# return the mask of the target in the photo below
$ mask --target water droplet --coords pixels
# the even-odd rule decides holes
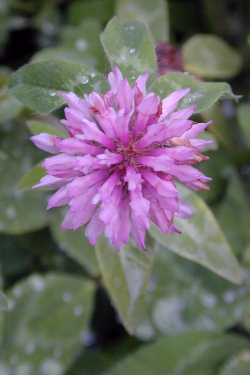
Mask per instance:
[[[50,91],[49,96],[53,97],[57,95],[56,92],[51,92]]]
[[[78,317],[82,315],[83,311],[83,310],[82,306],[76,306],[74,309],[74,315]]]
[[[95,78],[96,77],[96,73],[94,72],[93,72],[90,74],[91,78]]]
[[[6,209],[6,214],[8,218],[8,219],[12,220],[16,218],[16,211],[14,207],[12,206],[8,206]]]
[[[28,364],[23,364],[21,365],[17,367],[16,366],[16,370],[15,374],[18,375],[27,375],[31,374],[31,366]]]
[[[83,51],[87,49],[88,43],[83,39],[77,39],[75,43],[76,48],[80,51]]]
[[[234,302],[236,298],[235,292],[231,290],[228,290],[228,291],[224,293],[223,298],[225,302],[229,304]]]
[[[72,299],[72,294],[69,292],[64,292],[62,297],[64,302],[70,302]]]
[[[202,297],[202,302],[205,307],[210,308],[214,307],[217,301],[216,302],[216,297],[214,295],[210,294],[206,293],[208,294],[203,294]]]
[[[130,30],[128,31],[132,31],[135,30],[135,26],[133,25],[128,25],[124,27],[126,28],[124,29]]]
[[[18,286],[18,287],[15,288],[13,292],[14,296],[16,297],[20,297],[22,293],[22,288]]]
[[[90,331],[82,331],[80,334],[80,338],[84,345],[88,347],[93,345],[94,344],[96,339],[94,333],[93,333]]]
[[[131,48],[130,50],[129,48],[129,53],[132,54],[133,54],[137,51],[136,50],[135,48]]]
[[[41,292],[44,288],[45,286],[43,278],[39,276],[33,276],[31,280],[31,284],[34,290],[38,292]]]
[[[89,81],[88,77],[86,76],[81,76],[79,80],[82,84],[87,84]]]
[[[26,345],[25,350],[26,354],[29,354],[27,355],[34,353],[36,346],[34,342],[30,342]]]
[[[41,374],[46,375],[58,375],[62,373],[62,368],[61,364],[57,361],[51,358],[52,359],[49,359],[45,360],[41,366]]]
[[[11,311],[13,310],[16,304],[17,303],[13,300],[8,300],[8,310]]]

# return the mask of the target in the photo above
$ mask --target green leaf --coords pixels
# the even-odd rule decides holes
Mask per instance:
[[[103,24],[107,23],[114,13],[114,0],[93,0],[86,2],[80,0],[70,2],[69,7],[69,19],[71,24],[77,25],[90,18],[97,20]]]
[[[3,123],[17,117],[21,112],[23,108],[23,106],[21,102],[11,95],[6,94],[2,95],[1,96],[1,91],[0,94],[0,122]]]
[[[28,121],[27,120],[27,125],[32,134],[37,135],[35,134],[46,133],[52,135],[54,135],[65,138],[67,135],[66,131],[61,127],[60,127],[54,124],[53,125],[42,121],[32,120]]]
[[[0,196],[0,232],[15,234],[19,234],[36,230],[44,227],[47,223],[47,216],[45,208],[45,196],[40,192],[19,191],[18,184],[20,179],[38,160],[41,157],[39,152],[34,148],[28,138],[26,130],[18,124],[13,127],[9,126],[8,131],[1,133],[0,147],[2,151],[0,158],[0,171],[1,175]]]
[[[6,368],[7,373],[18,373],[20,367],[26,368],[23,373],[40,374],[44,373],[63,374],[74,359],[77,353],[81,348],[84,335],[87,331],[92,308],[93,286],[81,278],[70,276],[50,274],[44,277],[34,275],[20,283],[9,293],[9,311],[6,320],[6,326],[4,338],[4,344],[1,349],[1,365]]]
[[[22,177],[19,181],[18,186],[19,189],[22,190],[30,189],[36,184],[40,181],[40,179],[46,175],[46,170],[45,172],[44,168],[39,164],[32,168],[24,175]]]
[[[98,276],[99,270],[96,258],[95,251],[94,247],[90,245],[84,234],[84,230],[82,227],[80,230],[70,231],[62,230],[61,225],[63,218],[62,212],[57,211],[51,216],[50,227],[51,231],[54,238],[58,244],[60,248],[68,254],[72,258],[81,264],[91,275]]]
[[[105,348],[99,348],[94,350],[90,348],[85,349],[80,355],[67,374],[70,375],[98,375],[107,374],[107,370],[111,369],[116,363],[118,363],[137,349],[139,345],[137,341],[130,337],[128,338],[123,338],[119,345],[112,345]]]
[[[156,59],[152,37],[148,29],[143,23],[134,21],[124,22],[119,21],[117,17],[114,17],[108,24],[101,36],[101,41],[107,56],[112,66],[117,65],[120,67],[127,77],[133,79],[133,76],[139,73],[149,72],[154,73],[157,67],[156,63]]]
[[[149,0],[139,0],[135,1],[131,0],[118,0],[116,3],[118,17],[125,20],[137,20],[143,22],[149,26],[154,37],[156,41],[169,41],[169,20],[168,11],[165,0],[157,0],[153,1]]]
[[[187,189],[182,188],[183,198],[192,206],[193,212],[192,218],[184,220],[176,220],[177,226],[182,233],[180,234],[173,234],[167,235],[160,232],[156,226],[152,226],[150,232],[154,239],[165,247],[165,248],[174,252],[185,258],[189,259],[200,264],[226,279],[234,283],[238,284],[242,282],[242,273],[239,265],[231,250],[229,245],[216,220],[210,209],[200,197]]]
[[[198,76],[206,78],[223,79],[230,78],[238,74],[242,65],[242,60],[238,52],[221,39],[214,35],[196,34],[185,43],[182,50],[183,52],[184,66],[186,70]]]
[[[250,351],[242,351],[242,352],[230,359],[221,370],[218,375],[249,375],[250,363]]]
[[[26,106],[37,112],[43,113],[47,113],[59,107],[63,104],[63,99],[57,96],[57,91],[73,91],[80,86],[84,92],[85,86],[90,82],[91,78],[88,68],[79,64],[66,61],[54,60],[28,64],[16,71],[12,76],[10,83],[10,92]]]
[[[229,183],[224,198],[218,206],[214,210],[217,219],[225,233],[227,238],[233,249],[235,254],[239,255],[244,254],[245,251],[250,242],[249,221],[250,223],[250,209],[248,201],[248,197],[245,192],[239,177],[236,171],[231,170]],[[241,221],[235,220],[235,212],[240,212]]]
[[[161,338],[155,343],[146,346],[140,349],[134,354],[122,361],[110,371],[107,373],[110,375],[131,375],[142,374],[146,375],[159,374],[174,374],[183,375],[204,374],[207,369],[212,369],[214,375],[219,365],[231,355],[240,350],[248,345],[248,341],[244,339],[228,335],[215,335],[207,333],[191,333],[186,334]]]
[[[153,256],[151,249],[143,252],[131,245],[128,245],[118,252],[117,250],[110,246],[106,240],[103,237],[98,243],[96,247],[96,254],[104,283],[110,295],[111,299],[119,314],[127,330],[132,334],[134,331],[137,323],[143,313],[143,294],[147,285],[152,266]]]
[[[174,72],[170,72],[154,81],[150,88],[151,90],[155,92],[163,98],[170,94],[174,90],[181,88],[191,88],[191,92],[182,100],[182,107],[188,106],[192,104],[196,105],[196,112],[203,112],[209,108],[220,99],[225,97],[233,99],[238,99],[233,93],[230,86],[226,83],[216,82],[204,82],[197,79],[191,75],[184,73]]]
[[[158,335],[174,335],[187,332],[200,331],[221,331],[233,326],[238,323],[243,319],[243,312],[246,296],[250,294],[250,290],[247,282],[240,286],[234,286],[228,281],[223,279],[196,263],[180,257],[172,252],[168,251],[162,246],[156,246],[153,269],[145,301],[147,314],[147,318],[138,324],[135,334],[140,339],[146,340],[154,338]]]
[[[241,103],[237,108],[237,116],[239,125],[243,134],[244,140],[249,150],[250,148],[250,103]]]

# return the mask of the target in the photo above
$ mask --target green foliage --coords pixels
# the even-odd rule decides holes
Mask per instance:
[[[194,104],[196,107],[196,112],[202,112],[206,110],[215,104],[219,99],[227,97],[233,99],[237,97],[232,93],[230,86],[226,83],[216,82],[204,82],[197,79],[191,75],[184,73],[178,73],[172,72],[160,77],[154,81],[150,89],[155,92],[163,98],[171,92],[176,89],[183,88],[191,88],[191,92],[182,100],[182,106],[185,107]]]
[[[102,45],[109,60],[112,65],[118,65],[127,76],[132,79],[133,76],[146,71],[153,73],[156,69],[156,59],[152,37],[148,29],[142,22],[134,21],[121,22],[115,17],[109,22],[101,36]]]
[[[141,252],[132,245],[127,245],[124,250],[119,252],[109,245],[103,237],[98,243],[96,247],[96,253],[100,269],[104,283],[117,310],[127,330],[132,334],[136,326],[138,319],[141,319],[141,314],[143,314],[143,294],[148,282],[151,270],[153,258],[152,250]]]
[[[186,42],[183,46],[183,56],[185,69],[200,77],[218,79],[223,79],[230,78],[239,73],[242,65],[242,60],[240,55],[230,46],[217,36],[213,35],[197,34]]]
[[[250,162],[249,30],[250,5],[242,0],[236,2],[209,0],[198,2],[185,2],[161,0],[73,0],[69,2],[3,0],[0,5],[0,34],[1,60],[0,73],[0,169],[1,173],[0,194],[0,338],[1,342],[0,375],[128,375],[153,374],[214,375],[249,374],[250,297],[249,170]],[[118,252],[102,237],[95,248],[88,243],[83,228],[76,231],[62,231],[61,224],[65,210],[56,209],[48,214],[46,210],[47,192],[38,192],[31,189],[45,173],[40,163],[45,154],[38,151],[29,140],[31,134],[47,133],[65,138],[66,132],[60,124],[64,102],[58,93],[71,90],[81,96],[94,90],[101,92],[107,90],[106,76],[112,65],[120,68],[131,83],[142,73],[149,72],[148,90],[153,91],[163,98],[176,89],[190,87],[192,92],[181,101],[181,107],[196,105],[195,121],[213,121],[204,137],[215,139],[218,144],[209,151],[210,160],[202,164],[201,169],[213,179],[210,191],[195,193],[180,189],[183,199],[192,206],[194,213],[192,219],[175,221],[182,234],[165,235],[152,226],[145,251],[140,251],[131,243]],[[168,55],[156,56],[156,46],[159,41],[171,43],[181,54],[184,71],[171,71],[160,77],[157,64],[161,58],[172,65],[175,49]],[[238,104],[235,93],[245,96],[243,103]],[[232,78],[230,85],[222,80]]]
[[[164,0],[157,0],[153,2],[150,0],[139,0],[135,1],[131,0],[117,0],[117,13],[118,17],[122,19],[133,20],[138,20],[143,22],[149,26],[152,31],[154,37],[156,41],[165,40],[169,40],[169,18],[167,5]]]
[[[181,235],[165,235],[160,232],[156,226],[152,226],[150,232],[154,239],[166,248],[186,258],[194,261],[208,268],[219,275],[235,283],[241,283],[242,279],[242,273],[238,263],[231,250],[214,216],[204,201],[195,194],[187,190],[182,189],[184,199],[190,204],[194,212],[193,216],[188,220],[176,220],[177,226],[181,231]]]

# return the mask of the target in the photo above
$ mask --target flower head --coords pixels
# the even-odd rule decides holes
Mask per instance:
[[[154,93],[146,91],[147,74],[139,76],[133,87],[123,77],[119,69],[115,68],[108,76],[110,90],[103,95],[94,92],[81,98],[71,92],[59,94],[66,100],[65,118],[62,122],[69,136],[64,139],[53,135],[41,134],[32,137],[33,143],[38,147],[55,155],[44,160],[43,165],[47,173],[35,187],[47,186],[57,190],[48,200],[48,208],[67,205],[69,208],[62,225],[66,229],[75,229],[86,225],[86,234],[91,244],[95,244],[99,235],[104,234],[116,248],[120,248],[132,238],[141,249],[145,246],[145,234],[152,221],[164,233],[178,232],[173,222],[176,217],[188,217],[191,213],[189,207],[182,202],[175,184],[177,180],[194,190],[207,189],[209,178],[193,167],[193,165],[207,158],[201,154],[209,141],[198,139],[199,134],[207,127],[208,123],[196,123],[189,118],[194,112],[194,106],[178,109],[180,101],[190,92],[188,88],[177,90],[162,100]]]

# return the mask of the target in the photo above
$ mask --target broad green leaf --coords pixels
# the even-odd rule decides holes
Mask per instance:
[[[220,335],[205,333],[193,333],[167,337],[159,339],[157,342],[142,348],[121,362],[107,373],[110,375],[133,375],[142,374],[146,375],[159,374],[174,374],[183,375],[204,374],[203,370],[212,369],[214,374],[221,363],[230,356],[248,345],[248,340],[228,335]]]
[[[107,23],[114,13],[114,8],[115,0],[93,0],[86,2],[79,0],[71,2],[69,9],[69,17],[70,23],[76,25],[80,24],[87,19],[93,19],[97,20],[103,24]]]
[[[132,79],[139,73],[144,73],[145,71],[153,73],[156,71],[156,60],[153,41],[150,33],[146,26],[143,23],[134,21],[122,22],[115,16],[107,25],[104,31],[101,35],[101,41],[107,56],[112,66],[117,65],[119,66],[128,78]]]
[[[32,187],[40,181],[40,179],[46,175],[46,171],[44,169],[39,163],[38,165],[36,165],[32,168],[24,175],[21,178],[18,183],[18,188],[21,190],[32,189]]]
[[[2,95],[0,90],[0,123],[3,123],[17,117],[21,112],[23,108],[23,106],[21,102],[11,95],[6,94]]]
[[[233,326],[238,322],[242,321],[245,301],[250,292],[247,282],[240,286],[234,286],[229,282],[220,278],[215,274],[204,268],[198,264],[180,257],[172,252],[168,251],[162,246],[156,246],[154,261],[151,277],[147,291],[145,300],[147,317],[138,324],[135,334],[138,338],[146,340],[154,338],[158,335],[174,335],[187,332],[200,331],[221,331]]]
[[[118,345],[116,344],[110,345],[106,348],[101,348],[93,350],[91,349],[85,349],[78,357],[76,361],[73,365],[68,371],[67,375],[99,375],[106,374],[106,371],[112,368],[116,364],[129,355],[137,349],[139,345],[137,341],[130,337],[122,340]]]
[[[230,78],[239,73],[242,65],[242,60],[240,54],[233,48],[220,38],[214,35],[197,34],[191,38],[184,44],[182,49],[185,69],[198,76],[206,78],[223,79]]]
[[[160,77],[154,81],[150,88],[151,90],[155,92],[163,98],[170,94],[174,90],[181,88],[191,88],[191,92],[182,100],[182,107],[188,106],[192,104],[196,105],[196,112],[202,112],[208,109],[220,99],[224,97],[235,99],[237,98],[233,93],[229,84],[221,82],[204,82],[197,79],[191,75],[185,73],[173,72],[172,72]]]
[[[98,67],[99,70],[102,70],[104,66],[104,55],[99,36],[101,31],[100,23],[95,19],[86,19],[80,24],[76,26],[68,26],[64,27],[60,36],[60,42],[59,46],[66,48],[69,50],[76,51],[84,64],[91,63],[93,67]]]
[[[250,147],[250,103],[243,103],[239,105],[237,109],[237,116],[239,125],[243,134],[244,140],[249,149]]]
[[[134,331],[137,323],[143,313],[143,296],[150,275],[153,258],[152,250],[147,250],[143,252],[131,245],[128,245],[118,252],[117,250],[110,246],[106,240],[103,237],[98,243],[96,247],[96,254],[103,279],[103,281],[108,291],[112,301],[118,312],[127,330],[132,334]]]
[[[12,374],[16,374],[21,367],[27,369],[22,372],[39,375],[53,373],[53,375],[62,375],[74,359],[81,347],[84,336],[88,328],[88,324],[92,308],[93,286],[81,278],[70,276],[49,274],[45,277],[34,275],[20,283],[9,293],[9,310],[6,322],[4,336],[4,345],[1,349],[1,355],[0,364],[5,367]]]
[[[236,171],[232,171],[226,193],[225,193],[224,198],[220,203],[214,210],[216,217],[222,228],[227,238],[233,249],[235,254],[239,255],[244,254],[245,250],[250,243],[250,234],[249,230],[250,214],[250,208],[249,204],[248,199],[238,175],[237,175]],[[235,213],[240,211],[240,221],[235,220]]]
[[[250,363],[250,351],[242,351],[242,352],[235,356],[226,363],[219,373],[219,375],[249,375]]]
[[[26,106],[37,112],[43,113],[47,113],[59,107],[63,104],[63,99],[57,96],[57,91],[73,91],[80,87],[84,92],[84,88],[92,79],[88,69],[83,65],[66,61],[55,60],[53,61],[46,61],[28,64],[16,71],[12,76],[10,83],[10,92]]]
[[[24,128],[19,124],[8,127],[8,131],[1,133],[0,147],[3,153],[0,157],[0,171],[1,175],[0,196],[0,232],[15,234],[19,234],[36,230],[44,227],[47,223],[47,216],[45,208],[46,204],[44,195],[39,192],[29,192],[21,191],[18,187],[18,183],[21,177],[38,161],[40,154],[32,145],[28,139],[28,135]]]
[[[226,279],[237,284],[241,283],[242,279],[242,272],[237,260],[233,254],[227,241],[212,212],[203,200],[197,195],[187,189],[182,189],[183,198],[192,206],[193,212],[192,218],[184,220],[176,220],[177,227],[181,230],[181,234],[173,234],[167,235],[159,231],[156,226],[152,226],[150,232],[154,239],[165,247],[166,249],[174,252],[185,258],[189,259],[200,264]]]
[[[156,41],[169,41],[169,22],[168,9],[164,0],[157,0],[153,1],[149,0],[139,0],[135,1],[131,0],[118,0],[116,3],[117,13],[118,17],[125,20],[137,20],[143,22],[149,26],[154,37]]]
[[[94,247],[90,245],[84,234],[84,229],[82,228],[79,230],[74,231],[64,230],[60,227],[63,220],[62,212],[56,211],[58,212],[53,213],[51,217],[50,224],[50,228],[53,236],[60,248],[64,251],[71,257],[81,264],[91,275],[98,276],[99,270],[96,258],[95,251]]]
[[[45,133],[52,135],[55,135],[63,138],[67,136],[67,134],[65,130],[63,128],[56,125],[41,121],[33,120],[29,120],[31,121],[27,121],[27,125],[32,134],[36,134]]]

